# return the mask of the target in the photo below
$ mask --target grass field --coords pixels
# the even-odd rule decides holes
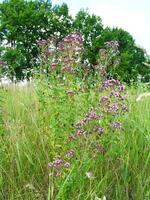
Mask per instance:
[[[98,200],[102,199],[113,200],[150,200],[150,175],[149,171],[150,167],[150,97],[146,97],[136,103],[136,99],[140,93],[148,91],[140,87],[136,89],[130,88],[127,93],[129,108],[129,112],[121,118],[125,131],[121,132],[108,133],[106,137],[107,141],[106,152],[99,155],[95,160],[91,158],[91,155],[86,148],[79,148],[79,144],[73,144],[67,143],[67,138],[70,133],[74,131],[73,124],[81,118],[91,105],[94,105],[97,98],[96,92],[89,90],[88,92],[82,93],[73,97],[67,96],[61,96],[61,88],[59,91],[55,90],[53,95],[49,95],[41,94],[41,100],[43,96],[42,105],[37,96],[35,89],[31,84],[20,88],[13,86],[7,87],[1,91],[1,109],[2,113],[0,129],[0,199],[5,200],[85,200]],[[76,158],[74,158],[70,167],[64,173],[63,177],[58,177],[50,176],[51,168],[47,165],[58,155],[66,151],[67,147],[72,145],[77,152]],[[46,103],[43,102],[46,98]]]

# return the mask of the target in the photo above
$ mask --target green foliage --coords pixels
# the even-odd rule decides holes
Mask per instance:
[[[65,179],[58,178],[57,183],[53,185],[49,177],[49,170],[48,163],[55,155],[65,151],[66,144],[65,143],[67,137],[73,130],[72,123],[82,117],[89,107],[95,103],[97,91],[91,90],[71,97],[65,93],[65,89],[63,85],[52,90],[48,88],[45,94],[41,95],[46,101],[46,109],[41,109],[41,104],[32,85],[28,85],[22,88],[18,88],[10,85],[7,89],[7,95],[1,92],[1,96],[5,98],[5,102],[2,104],[3,112],[2,118],[4,122],[3,126],[4,132],[0,139],[0,156],[1,160],[0,165],[0,199],[11,199],[26,200],[41,199],[80,200],[100,198],[105,195],[106,199],[123,200],[131,199],[142,200],[140,199],[149,200],[150,195],[149,184],[149,164],[150,160],[149,147],[150,138],[149,125],[150,117],[149,113],[150,105],[149,97],[145,97],[142,101],[136,102],[135,100],[140,93],[147,91],[146,88],[129,89],[128,93],[130,104],[130,108],[129,117],[124,117],[125,132],[119,133],[114,133],[110,134],[111,140],[109,141],[110,147],[105,155],[100,154],[97,161],[88,158],[86,150],[82,152],[77,161],[75,160],[73,166]],[[89,179],[85,173],[92,172],[93,178]]]
[[[84,43],[85,53],[83,57],[83,59],[88,59],[93,65],[96,61],[95,52],[93,52],[93,48],[95,45],[96,38],[102,34],[103,28],[102,21],[100,17],[93,14],[94,15],[90,15],[88,11],[86,11],[82,10],[78,12],[75,18],[73,26],[75,29],[76,30],[80,32],[84,37]]]
[[[0,138],[2,135],[4,130],[3,125],[4,125],[3,120],[2,113],[3,115],[3,107],[5,99],[5,95],[6,91],[5,90],[1,85],[0,90]]]
[[[48,24],[48,20],[45,14],[50,8],[52,5],[47,2],[30,1],[16,0],[11,0],[9,1],[4,1],[0,6],[1,20],[0,31],[2,35],[2,40],[6,42],[6,46],[5,53],[3,59],[8,61],[8,66],[12,68],[11,72],[18,76],[22,76],[22,70],[28,68],[32,67],[32,59],[36,57],[38,52],[37,50],[36,43],[37,39],[38,39],[44,35],[40,30],[46,28],[46,24]],[[9,56],[9,61],[8,59]]]
[[[98,37],[96,41],[96,45],[94,46],[94,50],[95,54],[98,54],[100,46],[102,48],[106,48],[104,47],[104,43],[107,41],[111,41],[113,40],[118,41],[119,45],[119,49],[120,53],[119,55],[120,59],[120,64],[116,67],[112,74],[113,77],[117,77],[121,80],[125,82],[130,83],[133,81],[137,81],[138,79],[138,75],[140,74],[143,78],[150,73],[150,70],[146,67],[144,66],[143,62],[145,62],[147,58],[143,50],[136,46],[133,38],[129,33],[121,29],[116,28],[110,29],[111,28],[106,28],[100,36],[101,37]]]
[[[68,16],[68,7],[64,4],[61,6],[56,8],[56,7],[52,9],[51,3],[48,1],[35,1],[13,0],[9,1],[5,1],[0,4],[0,27],[1,39],[5,44],[5,49],[3,57],[2,55],[3,60],[8,61],[8,67],[10,70],[10,76],[17,76],[20,80],[20,78],[26,76],[23,73],[25,69],[29,69],[36,65],[36,59],[38,54],[38,50],[37,41],[41,39],[51,37],[49,36],[54,35],[59,31],[61,36],[66,35],[69,31],[69,25],[71,28],[71,17]],[[64,15],[64,19],[60,22],[60,17]]]

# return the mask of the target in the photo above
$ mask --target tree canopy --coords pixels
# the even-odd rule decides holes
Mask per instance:
[[[144,76],[150,72],[149,69],[144,66],[143,62],[146,61],[146,56],[144,52],[141,48],[137,47],[133,38],[128,32],[120,28],[116,28],[110,29],[111,28],[106,28],[98,38],[97,37],[96,43],[94,47],[95,54],[97,54],[99,49],[100,48],[104,48],[104,44],[106,41],[110,41],[115,40],[113,41],[118,41],[119,45],[119,52],[120,62],[117,66],[113,72],[112,76],[119,76],[119,78],[126,82],[130,83],[132,81],[137,81],[139,73],[140,74],[143,76]]]

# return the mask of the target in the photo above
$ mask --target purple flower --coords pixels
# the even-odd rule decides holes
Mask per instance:
[[[125,89],[125,86],[122,84],[119,85],[119,90],[122,91],[126,90]]]
[[[110,99],[113,95],[115,97],[119,97],[120,95],[120,93],[115,91],[116,90],[112,90],[110,93]]]
[[[110,93],[110,98],[114,96],[115,97],[116,97],[121,100],[125,100],[125,97],[123,96],[118,92],[114,90],[113,89]],[[122,87],[124,86],[118,86],[120,87],[118,88]],[[119,90],[120,90],[121,89],[119,89]]]
[[[101,102],[103,102],[108,101],[108,97],[107,96],[103,96],[98,100]]]
[[[109,80],[105,80],[103,83],[103,86],[107,88],[110,87],[115,86],[119,86],[120,84],[121,83],[117,80],[113,79],[107,79]]]
[[[98,133],[100,135],[104,133],[104,128],[100,127],[96,127],[95,129],[94,127],[94,131]]]
[[[39,40],[38,43],[39,46],[47,45],[48,43],[48,41],[43,39],[44,40]]]
[[[89,120],[97,119],[98,117],[96,110],[92,110],[86,114],[86,118]]]
[[[57,50],[60,51],[64,51],[65,48],[63,43],[61,41],[58,45],[58,46]]]
[[[110,126],[113,130],[118,129],[122,130],[123,128],[122,129],[122,124],[119,122],[112,122],[110,125]]]
[[[109,111],[111,111],[115,113],[119,110],[118,104],[116,103],[113,104],[108,106],[109,107]]]
[[[78,129],[76,133],[77,136],[81,136],[83,134],[83,130]]]
[[[83,40],[82,36],[79,32],[75,32],[67,36],[63,39],[63,42],[69,44],[70,43],[74,43],[72,42],[77,43],[79,44],[83,42]]]
[[[79,128],[78,129],[82,127],[86,124],[87,120],[85,117],[84,119],[83,119],[78,122],[77,122],[75,126],[77,127],[75,128]]]
[[[70,135],[69,134],[68,139],[70,142],[76,139],[77,138],[73,135]]]
[[[74,151],[71,149],[67,151],[66,156],[71,158],[72,157],[74,156]]]
[[[62,159],[57,159],[54,161],[47,164],[51,167],[58,168],[56,167],[61,167],[62,163],[63,163]]]

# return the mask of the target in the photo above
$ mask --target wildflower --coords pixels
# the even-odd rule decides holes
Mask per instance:
[[[74,156],[74,151],[71,149],[67,151],[66,156],[71,158],[72,157]]]
[[[98,117],[96,110],[91,110],[90,112],[86,114],[86,117],[88,120],[97,119]]]
[[[0,65],[5,65],[8,64],[4,61],[0,60]]]
[[[76,139],[74,135],[70,135],[69,134],[68,139],[70,142]]]
[[[99,153],[104,153],[105,151],[104,147],[102,145],[98,144],[97,143],[95,147],[94,145],[93,151]]]
[[[119,65],[120,63],[121,62],[119,58],[114,61],[114,65]]]
[[[122,127],[122,124],[119,122],[113,122],[110,124],[110,128],[111,127],[114,129],[120,129],[121,131]]]
[[[83,119],[78,122],[77,122],[75,126],[77,127],[75,128],[80,128],[86,124],[87,120],[85,117],[84,119]]]
[[[106,96],[102,96],[99,101],[102,102],[108,101],[108,97]]]
[[[43,40],[38,41],[38,45],[41,46],[49,44],[48,43],[48,41],[43,39]]]
[[[58,45],[57,50],[60,51],[64,51],[64,45],[61,41]]]
[[[107,79],[109,80],[105,80],[103,83],[103,86],[106,88],[114,86],[120,86],[121,85],[119,81],[114,79]]]
[[[101,127],[98,127],[94,128],[94,131],[98,133],[100,135],[104,133],[104,129]]]
[[[112,90],[110,93],[110,99],[112,96],[116,97],[120,97],[120,93],[115,91],[116,90]]]
[[[108,106],[109,107],[108,110],[113,112],[113,114],[117,114],[117,112],[119,109],[118,104],[116,103],[113,104]]]
[[[53,166],[53,162],[51,162],[47,164],[49,165],[47,166],[52,167]]]
[[[124,91],[125,90],[125,86],[122,84],[121,84],[118,86],[120,91]]]
[[[83,134],[83,130],[78,129],[76,133],[77,136],[81,136]]]
[[[55,168],[60,167],[61,166],[63,162],[62,159],[56,159],[55,161],[48,163],[49,166]]]
[[[107,53],[105,49],[100,49],[99,51],[99,55],[102,62],[103,61],[106,59],[107,55]]]
[[[63,40],[63,42],[68,44],[73,42],[79,44],[83,42],[83,40],[82,36],[79,32],[75,32],[71,34],[66,36]]]

